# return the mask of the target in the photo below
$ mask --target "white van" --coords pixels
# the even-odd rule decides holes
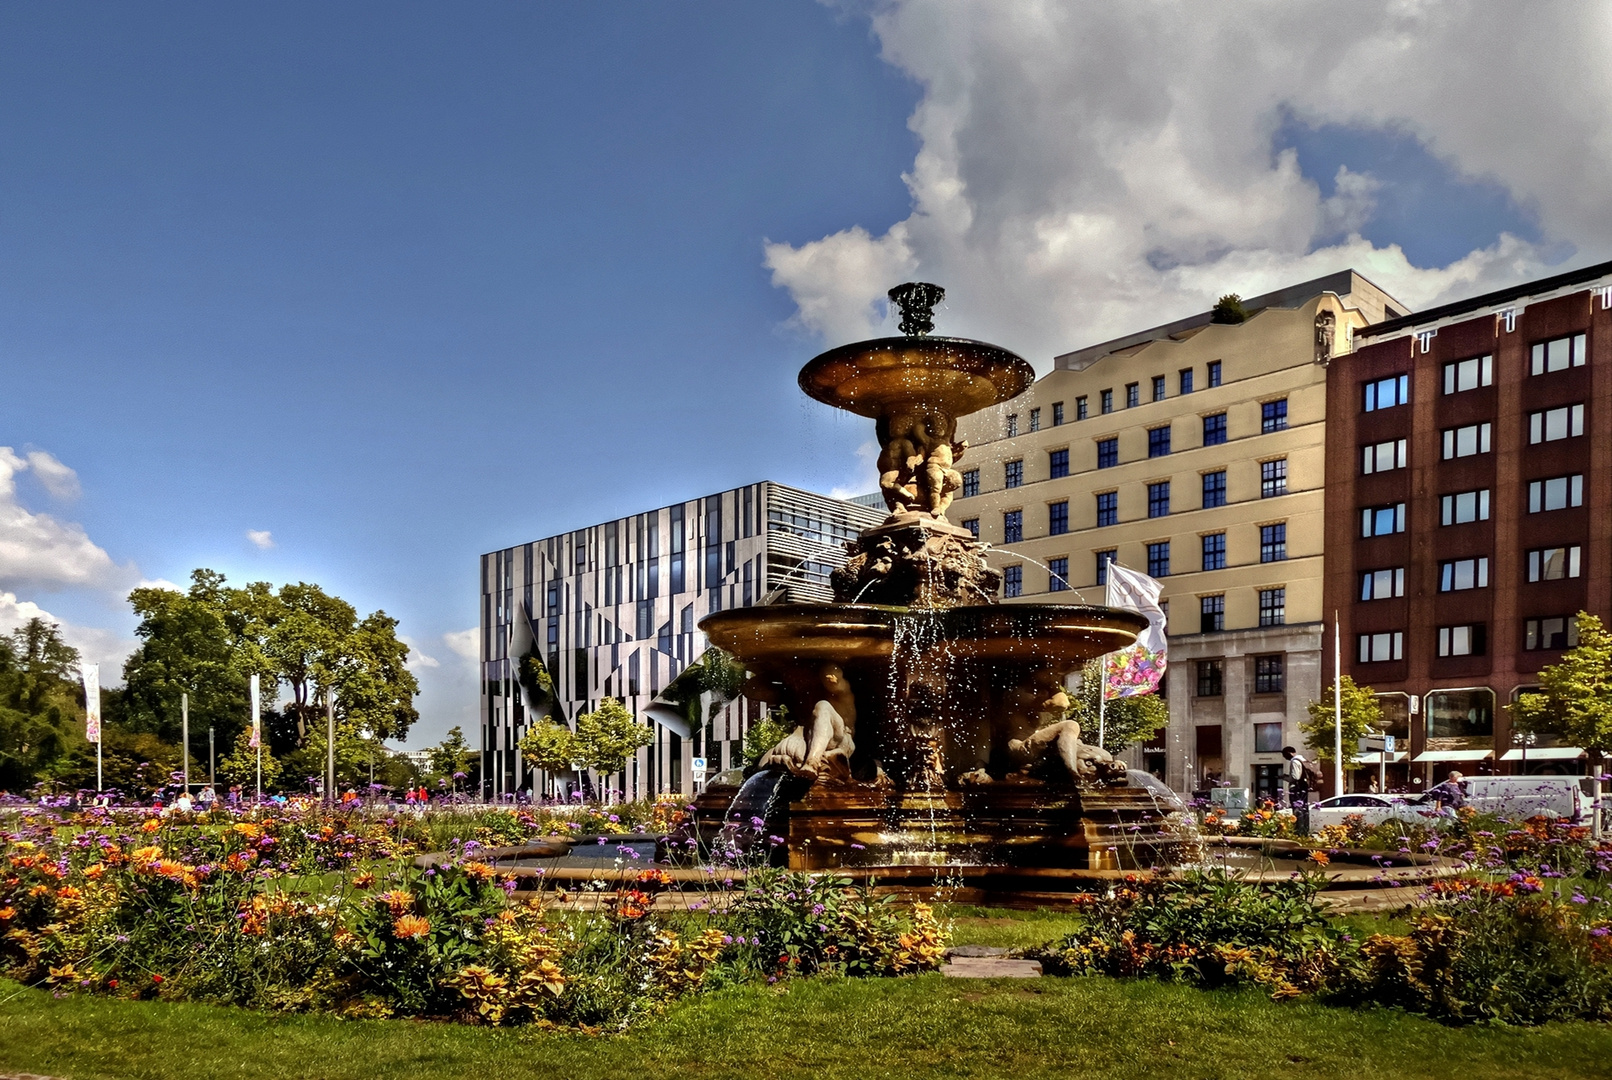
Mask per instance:
[[[1509,820],[1518,821],[1537,816],[1574,822],[1582,820],[1589,812],[1589,801],[1578,777],[1564,776],[1469,776],[1462,779],[1462,786],[1469,806],[1481,813],[1492,813]]]

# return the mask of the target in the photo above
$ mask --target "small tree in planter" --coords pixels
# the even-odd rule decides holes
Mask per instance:
[[[1359,741],[1382,721],[1382,712],[1374,690],[1368,686],[1359,686],[1348,675],[1341,677],[1343,768],[1349,768],[1354,762]],[[1327,685],[1320,700],[1311,702],[1308,707],[1308,718],[1300,723],[1306,743],[1319,761],[1330,762],[1334,760],[1336,747],[1337,714],[1333,685]]]
[[[520,740],[519,746],[523,759],[530,766],[552,774],[573,771],[582,759],[577,734],[564,724],[546,715],[540,722],[532,726]]]
[[[604,777],[622,770],[626,762],[639,747],[650,744],[655,739],[652,730],[639,722],[616,698],[605,697],[596,711],[579,715],[575,734],[579,753],[578,759]]]

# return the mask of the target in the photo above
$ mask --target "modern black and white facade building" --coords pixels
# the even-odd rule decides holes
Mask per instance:
[[[480,717],[482,760],[487,794],[496,796],[539,787],[540,778],[521,764],[517,743],[537,718],[523,703],[518,669],[523,656],[539,657],[553,685],[552,702],[540,710],[568,723],[612,696],[650,725],[644,709],[707,647],[697,623],[710,612],[772,600],[829,601],[828,574],[844,560],[844,543],[886,516],[877,495],[847,502],[765,481],[484,554],[480,559]],[[692,758],[703,756],[712,772],[735,764],[755,707],[742,698],[722,708],[688,738],[657,725],[655,742],[640,750],[621,775],[596,779],[630,798],[693,790]]]

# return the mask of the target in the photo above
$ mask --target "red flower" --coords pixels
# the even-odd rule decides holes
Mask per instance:
[[[152,974],[152,982],[159,984],[164,981],[164,977],[159,974]]]

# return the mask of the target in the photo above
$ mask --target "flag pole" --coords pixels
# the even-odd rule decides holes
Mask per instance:
[[[1098,746],[1102,747],[1105,740],[1106,712],[1107,680],[1106,667],[1107,653],[1099,658],[1100,672],[1099,703],[1099,719]]]
[[[190,764],[189,760],[190,748],[188,733],[188,692],[182,692],[182,769],[184,789],[188,796],[190,788]]]
[[[86,730],[86,738],[96,744],[97,766],[97,779],[96,788],[98,796],[104,788],[102,764],[102,727],[98,664],[81,665],[80,673],[85,692]]]
[[[1343,794],[1343,753],[1341,683],[1341,628],[1338,612],[1335,608],[1334,659],[1335,751],[1334,766],[1334,796]]]
[[[327,802],[332,806],[336,805],[335,781],[335,723],[333,690],[326,688],[327,708]]]

